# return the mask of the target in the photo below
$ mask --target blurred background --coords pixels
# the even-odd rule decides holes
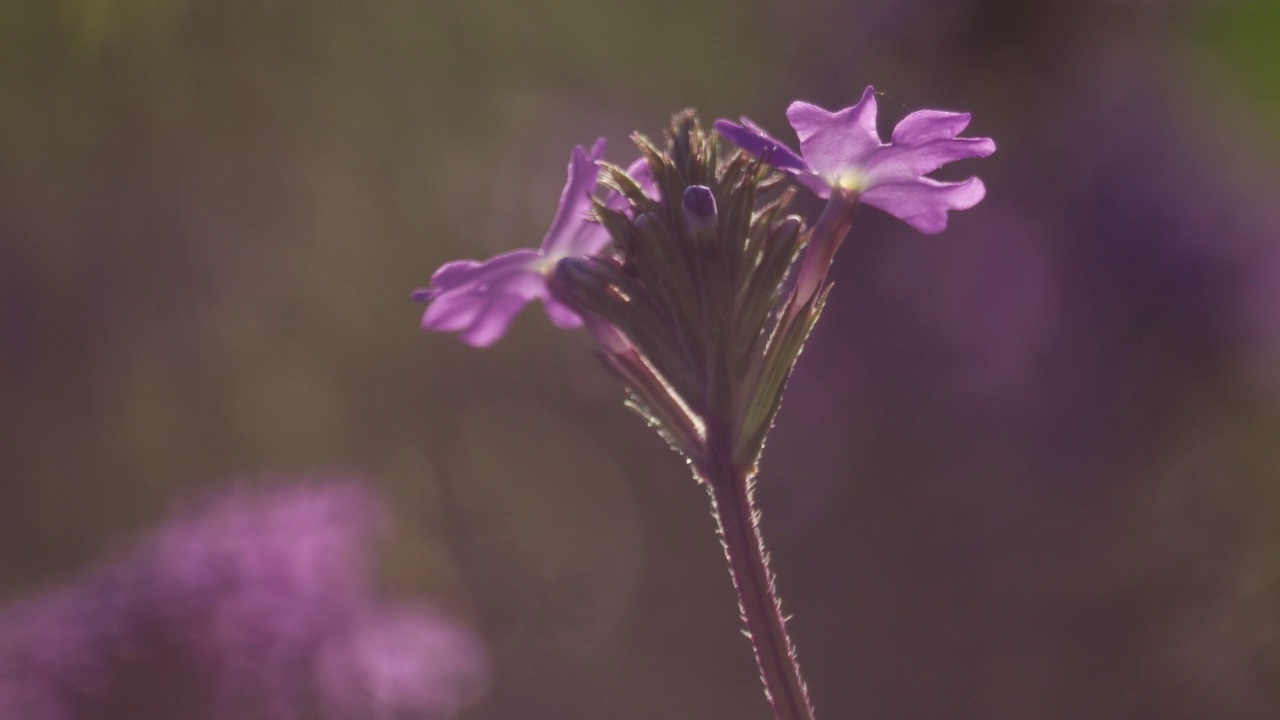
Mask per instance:
[[[837,291],[800,364],[762,466],[763,525],[820,718],[1272,718],[1280,716],[1280,96],[1280,5],[1266,0],[676,0],[359,2],[355,0],[18,0],[0,4],[0,602],[39,601],[135,545],[187,497],[279,477],[362,476],[383,500],[391,529],[378,544],[378,591],[430,606],[473,634],[485,649],[488,683],[463,718],[768,719],[703,494],[678,458],[620,405],[622,392],[591,357],[585,334],[556,331],[535,309],[497,346],[482,352],[416,328],[421,310],[408,297],[443,262],[537,244],[553,213],[570,147],[608,135],[611,161],[630,162],[629,131],[659,135],[671,111],[695,105],[706,119],[744,114],[791,139],[782,111],[794,97],[842,108],[873,83],[881,95],[881,133],[912,109],[970,110],[972,135],[995,137],[998,154],[945,169],[947,179],[981,175],[989,197],[933,238],[873,210],[862,212],[833,272]],[[189,698],[162,712],[87,710],[74,717],[207,717],[199,692],[168,681],[131,689]]]

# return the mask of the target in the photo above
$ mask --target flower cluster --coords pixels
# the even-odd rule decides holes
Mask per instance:
[[[889,143],[882,143],[876,127],[877,108],[874,90],[868,86],[858,104],[833,113],[803,100],[792,103],[786,114],[800,140],[801,154],[795,153],[744,116],[739,123],[719,119],[714,125],[721,136],[748,154],[789,175],[824,200],[838,195],[850,206],[860,201],[892,214],[922,232],[932,234],[946,229],[948,211],[972,208],[985,196],[985,187],[976,176],[961,182],[941,182],[926,175],[953,161],[990,155],[996,148],[991,138],[959,138],[969,122],[969,114],[927,110],[911,113],[895,126]],[[543,301],[550,322],[565,329],[582,326],[582,317],[549,291],[548,282],[560,260],[598,256],[610,244],[610,235],[592,213],[592,199],[606,142],[601,138],[588,150],[578,146],[571,155],[567,181],[551,226],[539,248],[514,250],[484,261],[464,260],[448,262],[434,273],[429,287],[414,292],[415,299],[429,303],[422,320],[423,329],[457,332],[468,345],[487,346],[499,340],[521,309],[535,298]],[[642,157],[626,173],[653,201],[661,201],[662,186],[654,184],[652,160]],[[623,196],[615,189],[608,193],[602,207],[615,211],[626,205]],[[684,201],[681,196],[665,198],[672,203]]]
[[[373,592],[372,544],[380,524],[377,503],[364,487],[344,481],[231,490],[184,513],[151,536],[126,557],[67,586],[0,608],[0,717],[51,720],[112,716],[113,709],[147,707],[158,717],[259,718],[277,720],[311,717],[318,708],[324,717],[448,717],[474,698],[485,669],[480,643],[467,631],[423,605],[384,602]],[[163,677],[164,683],[129,683],[130,676]]]
[[[944,229],[948,211],[973,207],[986,193],[980,179],[944,183],[926,176],[947,163],[994,153],[991,139],[958,137],[969,121],[968,115],[934,111],[914,112],[897,125],[888,144],[877,134],[875,95],[869,87],[857,105],[832,113],[809,103],[794,102],[787,114],[801,141],[798,155],[749,120],[715,122],[715,131],[737,149],[726,148],[716,135],[703,130],[692,110],[675,114],[662,149],[642,136],[633,136],[642,158],[627,169],[602,161],[603,142],[572,154],[567,183],[551,228],[539,249],[512,251],[483,263],[464,261],[446,264],[416,296],[428,302],[423,328],[458,332],[471,345],[488,345],[501,337],[520,308],[536,297],[542,299],[554,324],[567,327],[583,324],[598,342],[597,355],[630,391],[630,403],[686,460],[707,490],[766,693],[779,720],[812,720],[813,712],[790,639],[759,530],[753,490],[757,465],[791,372],[830,290],[826,274],[862,200],[929,234]],[[789,211],[796,189],[777,187],[787,175],[828,202],[813,226]],[[595,198],[596,175],[607,194]]]
[[[715,122],[716,132],[740,151],[725,153],[714,135],[703,131],[690,111],[676,115],[664,150],[636,135],[641,157],[626,170],[603,161],[604,141],[572,151],[566,183],[552,225],[539,248],[515,250],[481,262],[466,260],[446,263],[414,297],[428,303],[421,325],[427,329],[458,332],[469,345],[486,346],[499,339],[525,304],[541,298],[551,321],[562,328],[586,325],[598,341],[605,364],[626,383],[639,407],[677,449],[696,461],[707,450],[711,420],[727,425],[739,461],[754,463],[780,401],[787,376],[823,304],[826,273],[861,201],[888,212],[926,233],[944,230],[948,211],[973,207],[986,192],[979,178],[947,183],[926,176],[951,161],[990,155],[996,149],[991,139],[958,137],[970,121],[967,114],[928,110],[911,113],[896,126],[888,143],[879,140],[875,94],[869,86],[858,104],[833,113],[806,102],[794,102],[786,113],[801,142],[798,155],[750,120]],[[773,191],[785,175],[829,202],[814,226],[787,212],[795,190]],[[593,195],[598,185],[607,189],[603,199]]]

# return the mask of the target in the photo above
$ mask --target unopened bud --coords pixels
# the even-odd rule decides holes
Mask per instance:
[[[682,204],[688,233],[699,240],[713,237],[718,224],[718,217],[715,197],[710,188],[700,185],[690,185],[683,193]]]
[[[608,284],[596,266],[597,262],[587,258],[572,256],[558,260],[548,282],[548,286],[553,295],[580,312],[593,309],[603,295],[607,292]]]

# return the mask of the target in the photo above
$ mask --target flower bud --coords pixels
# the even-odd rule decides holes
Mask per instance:
[[[598,261],[582,257],[567,257],[558,261],[547,281],[548,288],[552,295],[580,314],[600,314],[603,305],[608,304],[609,283],[597,267]]]
[[[713,239],[718,225],[718,219],[716,201],[713,193],[708,187],[700,185],[690,185],[683,193],[682,204],[687,230],[690,236],[700,241],[706,238]]]

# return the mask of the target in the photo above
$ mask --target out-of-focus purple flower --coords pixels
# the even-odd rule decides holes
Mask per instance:
[[[583,325],[580,316],[555,299],[547,289],[546,281],[558,261],[566,257],[593,255],[609,243],[609,235],[592,217],[591,196],[598,179],[597,163],[604,157],[605,139],[599,138],[589,151],[579,146],[574,149],[568,167],[568,178],[550,227],[539,249],[520,249],[498,255],[485,261],[462,260],[446,263],[433,274],[430,287],[416,291],[413,298],[429,303],[421,323],[422,329],[458,332],[465,343],[478,347],[489,346],[503,336],[517,314],[532,300],[541,299],[549,319],[558,327],[573,328]],[[635,180],[649,192],[654,183],[643,161],[638,161],[628,169]],[[619,208],[626,203],[620,195],[613,193],[604,201],[607,206]]]
[[[451,715],[474,696],[484,673],[480,644],[462,628],[422,608],[384,605],[374,593],[372,543],[380,527],[378,503],[361,484],[333,482],[231,490],[186,511],[121,561],[91,574],[86,580],[0,610],[0,717],[64,720],[103,716],[104,708],[133,707],[129,693],[154,696],[145,705],[167,717],[179,707],[198,707],[200,718],[286,720],[303,717],[316,706],[343,718],[388,717],[381,708],[394,708],[397,717],[427,718]],[[180,679],[178,691],[162,682],[137,689],[120,680],[126,667],[142,667],[145,675]],[[333,668],[340,666],[345,676],[335,679]]]
[[[417,607],[401,606],[365,614],[327,640],[318,657],[317,672],[326,715],[336,720],[357,720],[361,718],[448,717],[473,700],[481,687],[478,680],[484,676],[484,655],[474,638],[439,615]]]
[[[118,579],[98,573],[79,585],[16,601],[0,613],[0,718],[22,718],[26,720],[70,720],[74,717],[81,695],[103,691],[110,681],[112,656],[128,645],[128,639],[133,634],[130,599],[120,592]]]
[[[985,185],[975,176],[961,182],[943,182],[924,176],[955,160],[988,156],[997,149],[990,138],[957,138],[969,123],[970,114],[925,110],[908,114],[893,130],[890,143],[882,143],[876,128],[877,107],[873,88],[869,86],[858,104],[834,113],[804,101],[792,102],[786,113],[800,140],[800,156],[744,116],[739,124],[719,119],[714,126],[729,141],[791,175],[822,198],[829,197],[833,188],[856,194],[861,201],[892,214],[927,235],[941,232],[947,225],[947,211],[972,208],[985,196]]]
[[[332,483],[324,485],[288,485],[255,491],[237,487],[185,513],[160,531],[143,552],[150,616],[176,635],[189,661],[216,678],[214,703],[222,715],[231,716],[247,702],[269,706],[273,717],[290,717],[288,709],[302,703],[300,682],[281,681],[305,668],[325,634],[363,608],[372,589],[371,545],[379,527],[376,500],[359,484]]]

